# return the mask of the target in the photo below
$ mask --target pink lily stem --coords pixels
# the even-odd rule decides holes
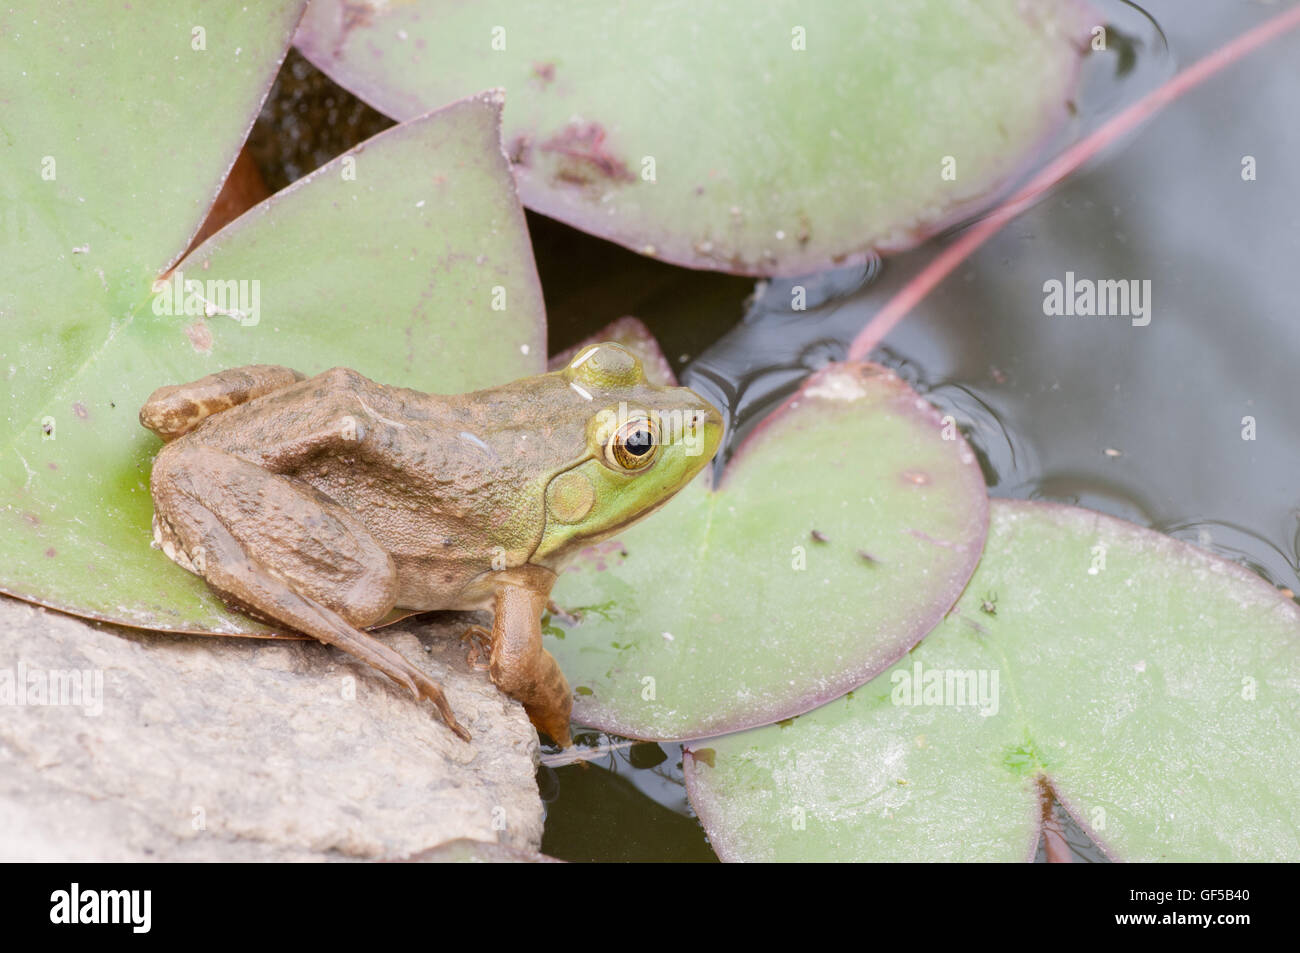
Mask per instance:
[[[1020,190],[948,245],[878,311],[853,340],[848,352],[848,360],[863,360],[929,292],[1005,225],[1038,200],[1041,195],[1117,139],[1144,123],[1161,109],[1239,59],[1286,32],[1300,26],[1300,4],[1274,16],[1196,62],[1130,106],[1051,161]]]

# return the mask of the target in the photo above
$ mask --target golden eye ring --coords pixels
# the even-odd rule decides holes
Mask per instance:
[[[642,417],[630,420],[619,427],[608,440],[605,447],[605,459],[613,469],[625,471],[635,471],[644,469],[651,464],[657,455],[659,447],[658,431],[654,421],[649,418]]]

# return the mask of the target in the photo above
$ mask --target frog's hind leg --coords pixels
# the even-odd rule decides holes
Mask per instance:
[[[223,599],[268,621],[281,624],[338,647],[378,669],[437,707],[448,727],[467,741],[470,734],[458,723],[440,687],[419,668],[360,628],[382,619],[393,607],[398,590],[397,572],[389,554],[354,515],[307,484],[265,470],[236,456],[207,447],[178,444],[163,448],[153,469],[152,488],[156,508],[155,533],[166,555],[205,580]]]
[[[139,416],[141,424],[168,442],[192,430],[207,417],[305,379],[304,375],[289,368],[272,365],[250,365],[220,371],[186,384],[162,386],[153,392],[142,407]]]

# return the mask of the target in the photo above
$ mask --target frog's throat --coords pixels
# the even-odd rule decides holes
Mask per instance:
[[[614,537],[657,512],[665,506],[677,495],[678,490],[665,496],[650,507],[616,524],[604,526],[599,530],[588,534],[577,532],[569,534],[563,543],[553,546],[547,551],[541,551],[547,540],[546,532],[530,558],[530,563],[542,567],[546,567],[556,573],[560,571],[583,549]],[[551,518],[548,513],[548,525]]]

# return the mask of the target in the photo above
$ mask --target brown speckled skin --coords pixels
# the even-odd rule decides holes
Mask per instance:
[[[537,726],[566,744],[571,696],[557,665],[541,647],[539,616],[556,574],[581,547],[614,534],[663,503],[710,460],[722,433],[719,413],[690,390],[649,385],[634,358],[616,345],[602,345],[583,365],[464,395],[440,396],[379,384],[348,368],[333,369],[308,379],[288,369],[265,365],[224,371],[189,385],[160,388],[141,409],[141,421],[169,442],[159,453],[152,472],[156,537],[169,557],[205,578],[227,601],[263,618],[284,623],[360,656],[439,705],[450,725],[461,732],[438,688],[362,629],[397,607],[420,610],[493,608],[492,678],[524,703]],[[637,473],[607,467],[594,419],[601,410],[617,410],[621,401],[634,409],[697,411],[705,421],[706,452],[686,458],[679,447],[662,446],[652,466]],[[588,517],[565,525],[548,516],[547,489],[554,477],[572,471],[591,482],[595,502]]]

